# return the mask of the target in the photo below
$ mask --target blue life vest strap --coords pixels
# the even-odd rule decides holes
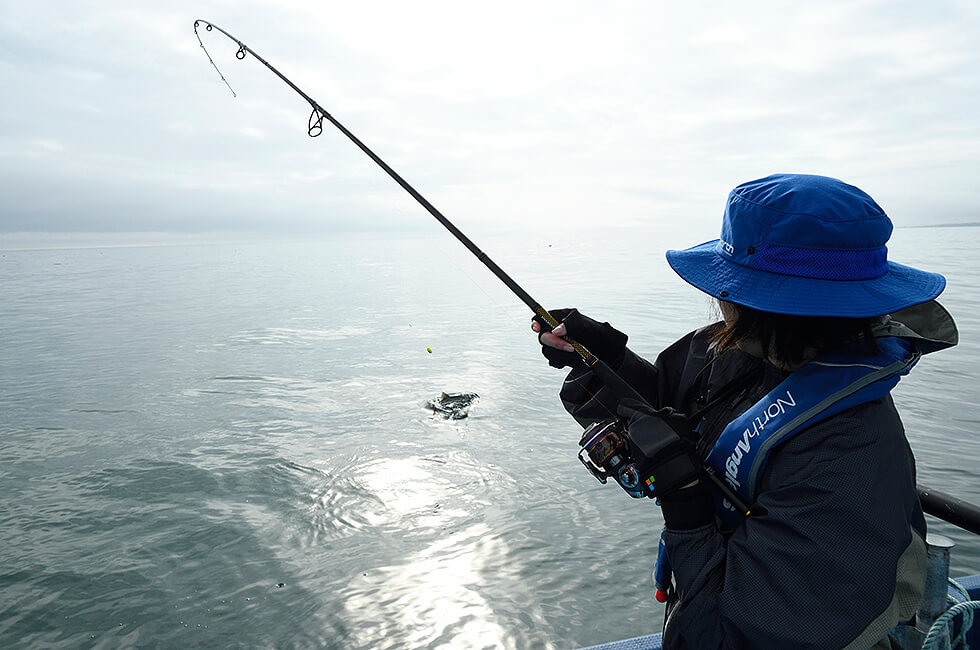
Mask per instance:
[[[877,355],[829,354],[820,356],[796,370],[764,397],[725,427],[706,459],[706,464],[713,469],[748,503],[754,502],[757,483],[774,448],[810,426],[844,410],[885,396],[916,363],[922,354],[910,340],[896,337],[876,338],[880,351]],[[740,517],[731,517],[735,510],[719,497],[719,514],[729,523],[736,524]]]

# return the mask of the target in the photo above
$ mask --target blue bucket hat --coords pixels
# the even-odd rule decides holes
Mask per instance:
[[[717,298],[767,312],[813,316],[866,317],[888,314],[936,298],[945,287],[945,277],[888,261],[886,245],[893,228],[891,220],[870,196],[859,189],[834,178],[813,175],[777,174],[739,185],[730,193],[723,218],[721,238],[681,251],[667,250],[668,264],[688,283]]]

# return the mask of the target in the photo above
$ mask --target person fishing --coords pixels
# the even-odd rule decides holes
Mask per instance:
[[[945,289],[945,277],[888,261],[886,243],[892,231],[892,221],[868,194],[839,180],[815,175],[778,174],[739,185],[729,194],[719,239],[687,249],[667,251],[668,264],[686,281],[717,300],[722,320],[691,332],[662,351],[652,364],[628,349],[626,334],[570,308],[549,312],[562,323],[553,330],[537,315],[531,322],[551,366],[571,369],[560,391],[561,404],[584,426],[618,419],[629,441],[597,461],[622,463],[608,472],[633,496],[641,495],[625,475],[640,466],[665,519],[655,577],[666,603],[664,648],[890,648],[889,630],[913,616],[926,580],[925,521],[916,493],[915,462],[890,391],[923,355],[957,344],[954,320],[935,299]],[[565,338],[583,344],[637,390],[649,404],[624,398],[598,379]],[[705,466],[745,500],[747,514],[739,510],[706,479]]]
[[[773,648],[888,647],[888,630],[913,612],[923,588],[925,522],[916,494],[914,460],[889,392],[924,354],[955,345],[958,336],[951,316],[934,300],[946,286],[944,277],[889,262],[885,245],[893,227],[882,209],[863,191],[828,177],[781,174],[741,185],[730,194],[720,239],[667,256],[680,276],[718,300],[723,320],[688,334],[649,363],[626,348],[627,335],[572,310],[549,312],[418,191],[316,101],[242,41],[211,22],[195,20],[198,42],[226,86],[197,29],[219,32],[235,43],[239,61],[252,55],[311,105],[307,134],[317,137],[328,121],[386,172],[536,315],[532,325],[552,366],[572,368],[560,394],[565,406],[585,427],[579,458],[601,482],[611,477],[632,496],[657,498],[665,519],[655,572],[658,599],[669,601],[664,640],[666,648]],[[927,490],[922,497],[930,512],[971,530],[980,529],[976,508]]]

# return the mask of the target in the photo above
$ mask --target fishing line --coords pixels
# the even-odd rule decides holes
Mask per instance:
[[[236,59],[243,60],[249,53],[310,104],[312,110],[308,123],[308,135],[315,138],[322,133],[324,119],[332,124],[379,166],[438,221],[544,322],[541,329],[558,327],[559,323],[551,314],[481,250],[460,230],[411,185],[373,151],[301,89],[263,58],[237,38],[216,25],[203,20],[195,20],[193,30],[201,42],[197,27],[203,23],[207,31],[217,30],[237,44]],[[634,399],[652,408],[644,397],[606,364],[581,344],[564,335],[562,339],[569,343],[585,364],[612,393],[621,399],[626,398]],[[746,515],[750,510],[740,497],[710,467],[704,467],[704,474],[729,502]],[[224,76],[211,61],[223,81]]]
[[[215,69],[221,79],[237,99],[237,95],[213,60],[203,43],[197,30],[198,21],[195,21],[194,26],[194,32],[199,42],[200,46],[208,58],[211,64]],[[212,31],[212,25],[206,23],[206,31]]]

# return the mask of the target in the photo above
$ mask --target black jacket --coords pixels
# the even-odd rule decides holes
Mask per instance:
[[[667,531],[665,539],[676,590],[665,625],[664,648],[887,648],[887,631],[912,615],[921,597],[925,573],[925,522],[916,492],[914,458],[890,396],[845,410],[804,430],[774,450],[759,483],[752,516],[730,531],[716,521],[694,530]],[[787,373],[737,349],[716,356],[710,350],[705,329],[683,337],[660,354],[653,365],[629,351],[618,372],[656,407],[670,406],[693,417],[707,405],[696,442],[703,458],[725,425],[777,385]],[[616,403],[586,368],[573,369],[560,392],[565,408],[582,423],[611,418]]]

